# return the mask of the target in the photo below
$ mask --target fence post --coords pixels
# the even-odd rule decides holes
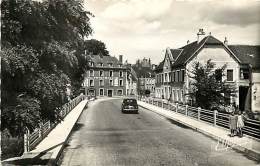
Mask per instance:
[[[198,107],[198,120],[200,120],[200,117],[201,107]]]
[[[162,106],[161,107],[163,108],[164,103],[162,98],[161,103],[162,101]]]
[[[29,143],[28,139],[29,140],[28,130],[27,127],[24,135],[24,153],[28,152],[29,150],[28,145],[29,147],[28,141]]]
[[[186,105],[185,108],[185,115],[188,116],[188,105]]]
[[[216,126],[217,114],[217,110],[214,110],[214,126]]]
[[[42,132],[42,128],[43,124],[44,123],[40,122],[39,127],[39,137],[41,140],[43,135]]]
[[[176,103],[176,110],[174,111],[178,112],[178,105],[180,104]]]

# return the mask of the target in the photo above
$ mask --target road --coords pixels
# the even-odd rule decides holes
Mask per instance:
[[[247,158],[241,153],[232,150],[222,151],[216,151],[215,148],[217,142],[210,138],[204,135],[175,122],[169,119],[163,117],[143,108],[139,108],[139,114],[122,114],[120,110],[121,104],[121,99],[99,99],[89,105],[89,108],[84,111],[74,128],[73,132],[63,153],[60,160],[60,165],[65,166],[119,166],[123,165],[146,166],[168,165],[171,166],[220,166],[224,165],[233,166],[245,166],[257,165],[256,162]]]

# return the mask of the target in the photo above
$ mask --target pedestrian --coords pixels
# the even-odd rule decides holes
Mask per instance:
[[[233,113],[231,112],[235,112],[235,108],[233,104],[229,104],[226,110],[226,112],[227,112],[231,114]]]
[[[237,117],[237,132],[239,137],[243,137],[243,131],[242,130],[244,126],[244,117],[241,111],[239,111]]]
[[[229,117],[229,123],[231,135],[229,136],[233,137],[235,134],[236,129],[237,125],[237,118],[234,113],[235,112],[232,112]]]

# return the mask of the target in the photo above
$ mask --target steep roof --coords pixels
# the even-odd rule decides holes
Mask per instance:
[[[99,63],[103,63],[103,67],[108,67],[110,63],[111,65],[112,63],[113,67],[117,67],[120,63],[121,64],[123,63],[119,62],[117,58],[112,56],[108,56],[92,55],[88,55],[87,58],[88,61],[94,62],[94,66],[98,65]]]
[[[176,59],[180,54],[183,50],[184,49],[170,49],[171,51],[171,53],[174,59]]]
[[[180,48],[182,51],[177,58],[173,64],[173,66],[177,66],[182,65],[188,61],[191,57],[205,45],[223,45],[223,43],[214,37],[210,35],[206,37],[205,37],[199,42],[195,41]]]
[[[251,64],[252,66],[252,68],[260,68],[260,45],[255,46],[249,45],[229,45],[230,50],[239,58],[241,62],[247,64]]]
[[[159,65],[155,68],[155,72],[158,72],[163,70],[164,60],[163,61],[159,63]]]

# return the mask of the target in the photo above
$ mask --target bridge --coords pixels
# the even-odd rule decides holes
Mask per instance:
[[[195,141],[202,147],[206,148],[211,154],[223,155],[223,151],[230,152],[226,155],[240,158],[245,163],[259,163],[260,149],[259,130],[260,122],[248,119],[245,122],[245,136],[242,138],[228,136],[228,115],[214,111],[197,108],[179,104],[170,103],[166,100],[151,98],[143,98],[137,97],[140,110],[139,115],[124,115],[120,113],[120,105],[121,98],[102,98],[95,100],[88,100],[84,95],[80,95],[68,103],[64,105],[60,113],[63,120],[58,123],[53,123],[47,122],[43,124],[32,133],[27,131],[24,136],[24,152],[23,156],[17,158],[7,159],[2,163],[35,164],[40,164],[44,165],[58,163],[62,165],[75,164],[85,164],[92,165],[93,163],[106,164],[116,164],[124,158],[124,164],[129,163],[126,156],[122,156],[123,151],[131,151],[128,155],[139,154],[136,158],[141,158],[138,164],[147,164],[146,158],[153,154],[159,155],[160,160],[164,160],[169,163],[176,162],[170,157],[165,159],[165,155],[173,154],[178,156],[173,148],[171,149],[172,144],[176,144],[178,153],[187,152],[186,157],[181,156],[177,157],[179,162],[187,164],[192,163],[202,163],[202,161],[193,161],[195,154],[191,151],[185,150],[186,145],[196,149],[195,151],[201,151],[200,147],[194,144]],[[242,157],[230,149],[235,149],[242,152],[248,157],[253,159],[252,161]],[[122,148],[126,148],[120,153],[115,156],[111,156],[113,153]],[[79,147],[78,153],[70,153],[73,148]],[[210,164],[220,164],[220,161],[206,161]],[[198,132],[216,140],[213,141],[203,135],[195,134]],[[106,148],[101,151],[99,145],[101,144]],[[207,144],[201,144],[200,139],[206,141]],[[176,140],[177,138],[178,142],[167,142],[170,140]],[[132,142],[134,140],[138,143],[129,144],[128,141]],[[146,146],[150,142],[154,142],[154,145]],[[187,156],[193,158],[191,161],[187,160]],[[130,150],[136,147],[136,152]],[[151,155],[147,154],[146,150],[150,151]],[[160,161],[154,161],[156,166]],[[216,157],[225,161],[223,157]],[[154,149],[153,146],[157,146],[158,143],[158,148]],[[186,140],[185,145],[181,140]],[[111,157],[116,159],[111,162]],[[167,118],[162,120],[160,116]],[[99,139],[103,140],[96,144]],[[188,134],[190,138],[184,137]],[[90,156],[96,154],[94,158]],[[99,158],[101,154],[104,158]],[[197,132],[191,132],[190,129]],[[65,145],[71,148],[67,149]],[[206,156],[207,153],[200,157]],[[70,133],[74,133],[72,137]],[[112,153],[108,154],[109,150]],[[156,140],[152,139],[156,137]],[[207,157],[212,158],[212,156]]]

